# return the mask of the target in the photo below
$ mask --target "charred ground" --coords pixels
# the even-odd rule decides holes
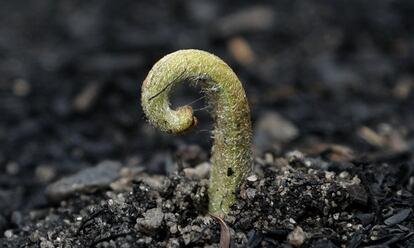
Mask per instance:
[[[72,246],[141,245],[169,243],[192,246],[218,243],[219,225],[203,215],[206,198],[203,165],[197,172],[185,170],[208,161],[209,137],[210,120],[205,112],[200,111],[200,129],[184,137],[169,137],[148,126],[139,107],[140,82],[157,59],[169,52],[182,48],[199,48],[215,53],[231,65],[243,82],[252,107],[256,153],[256,180],[248,181],[239,194],[239,200],[227,221],[230,227],[234,245],[271,246],[294,243],[288,235],[300,226],[306,236],[305,246],[316,247],[392,245],[402,247],[413,246],[413,170],[414,120],[413,105],[414,69],[413,4],[409,1],[299,1],[224,2],[220,1],[153,1],[146,3],[134,1],[3,1],[0,5],[0,216],[1,244],[7,247],[68,244]],[[176,105],[192,102],[195,97],[191,89],[175,92]],[[146,223],[152,216],[163,216],[157,223]],[[82,182],[79,188],[69,188],[67,182]],[[153,174],[173,174],[176,170],[182,174],[168,177]]]

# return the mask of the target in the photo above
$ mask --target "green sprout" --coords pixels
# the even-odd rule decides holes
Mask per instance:
[[[213,214],[228,213],[230,206],[235,202],[235,192],[249,172],[252,164],[250,112],[245,92],[239,79],[230,67],[218,57],[205,51],[189,49],[190,50],[180,50],[167,55],[158,61],[150,71],[143,83],[141,99],[144,112],[151,123],[163,131],[171,133],[179,133],[189,130],[198,123],[191,106],[182,106],[174,110],[170,108],[169,95],[170,90],[177,84],[186,81],[199,85],[206,96],[208,104],[212,107],[211,114],[215,123],[212,131],[214,142],[212,149],[209,194],[209,212]]]

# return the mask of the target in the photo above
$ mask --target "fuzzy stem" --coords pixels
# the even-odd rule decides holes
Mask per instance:
[[[150,122],[163,131],[171,133],[179,133],[189,129],[197,124],[197,120],[194,116],[191,106],[182,106],[175,110],[171,109],[168,98],[170,90],[175,85],[184,81],[189,81],[195,84],[199,84],[206,95],[209,103],[213,108],[211,114],[215,122],[213,133],[214,143],[212,149],[209,195],[209,213],[227,213],[230,206],[234,203],[236,190],[249,172],[252,164],[250,111],[245,93],[241,83],[230,67],[218,57],[207,52],[198,50],[181,50],[165,56],[154,65],[143,83],[141,100],[143,109]]]

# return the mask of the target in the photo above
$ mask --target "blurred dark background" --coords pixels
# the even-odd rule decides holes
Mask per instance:
[[[211,121],[206,111],[199,111],[201,118],[200,128],[184,136],[165,135],[147,124],[140,106],[140,86],[151,66],[165,54],[182,48],[195,48],[209,51],[221,57],[236,71],[244,85],[251,105],[255,134],[255,149],[258,155],[268,150],[277,153],[293,149],[311,149],[316,144],[340,144],[360,153],[376,150],[412,150],[414,143],[413,87],[414,83],[414,2],[389,0],[373,1],[364,0],[320,1],[221,1],[217,0],[169,1],[103,0],[87,1],[59,0],[29,1],[0,1],[0,201],[9,202],[7,210],[30,208],[43,203],[44,186],[64,175],[70,174],[107,159],[117,160],[127,164],[142,164],[151,172],[164,173],[175,158],[191,153],[203,153],[206,160],[211,142],[210,138]],[[184,87],[172,96],[177,105],[191,102],[199,97],[196,89]],[[193,107],[202,108],[202,101]]]

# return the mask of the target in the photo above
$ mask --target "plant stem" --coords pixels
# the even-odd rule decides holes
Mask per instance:
[[[171,109],[168,98],[170,90],[177,84],[186,81],[200,85],[207,98],[208,103],[212,108],[211,114],[215,122],[213,132],[214,143],[212,149],[209,195],[209,213],[227,213],[235,198],[235,192],[249,172],[252,164],[251,139],[251,129],[250,112],[247,99],[241,83],[231,68],[217,56],[198,50],[180,50],[164,57],[155,64],[149,73],[143,84],[141,98],[143,109],[150,122],[163,131],[174,133],[179,133],[187,130],[196,125],[197,121],[190,106],[179,107],[175,110]]]

